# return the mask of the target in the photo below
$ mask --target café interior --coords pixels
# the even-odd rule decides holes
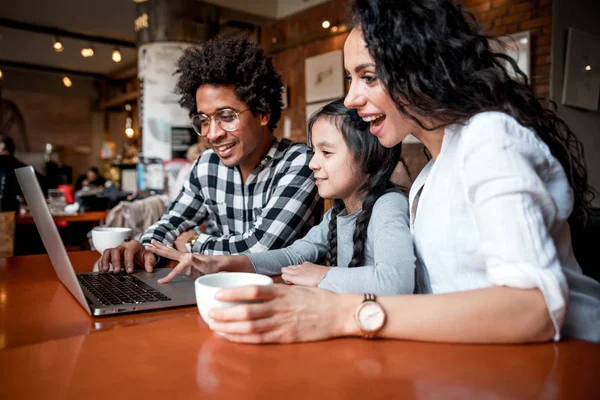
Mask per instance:
[[[282,118],[274,132],[275,138],[307,143],[307,118],[320,107],[347,93],[342,51],[351,26],[346,15],[346,0],[55,0],[19,0],[0,6],[0,134],[14,143],[13,156],[24,165],[32,165],[73,269],[78,272],[96,271],[102,245],[93,242],[94,227],[128,227],[134,239],[162,216],[181,189],[180,175],[206,146],[190,126],[188,112],[180,107],[174,93],[176,61],[188,46],[197,46],[214,37],[231,37],[243,33],[262,46],[282,78]],[[233,398],[407,398],[600,398],[600,345],[573,340],[537,345],[453,345],[383,340],[340,339],[303,345],[255,346],[230,343],[215,335],[199,315],[196,304],[165,310],[100,317],[89,315],[56,276],[35,219],[21,190],[16,186],[17,203],[14,209],[1,210],[0,229],[0,398],[95,398],[114,396]],[[516,60],[529,79],[536,96],[551,101],[584,146],[590,185],[600,189],[600,148],[599,77],[582,83],[568,70],[575,57],[589,57],[590,70],[600,71],[600,47],[577,48],[576,35],[583,32],[588,44],[600,44],[600,3],[581,0],[459,0],[480,22],[485,31],[505,45],[501,49]],[[586,231],[573,238],[573,248],[584,273],[598,280],[597,247],[600,242],[600,199],[597,195]],[[408,188],[429,160],[423,144],[410,135],[403,143],[399,178]],[[595,97],[581,100],[567,89],[581,84],[595,87]],[[325,210],[332,202],[325,198]]]

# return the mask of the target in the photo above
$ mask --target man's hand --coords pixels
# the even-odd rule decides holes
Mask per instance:
[[[304,286],[308,286],[317,287],[320,282],[331,268],[332,267],[327,267],[313,264],[313,263],[306,262],[300,265],[296,265],[282,268],[282,278],[286,283]]]
[[[198,236],[198,235],[193,229],[189,229],[191,230],[186,231],[176,238],[173,244],[173,247],[180,252],[185,253],[189,253],[188,248],[187,250],[186,243],[192,238]]]
[[[156,255],[144,249],[144,248],[136,239],[123,243],[118,247],[105,250],[100,261],[99,270],[102,272],[108,272],[112,263],[112,272],[119,273],[124,267],[128,273],[132,273],[134,269],[134,265],[143,266],[148,272],[152,272],[157,261]]]

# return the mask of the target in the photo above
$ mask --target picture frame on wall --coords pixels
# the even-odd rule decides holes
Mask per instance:
[[[490,45],[493,51],[505,54],[509,56],[515,60],[520,70],[523,71],[529,80],[531,79],[531,36],[529,31],[522,31],[515,33],[496,37],[495,40],[490,40]],[[509,75],[515,79],[519,78],[515,71],[506,61],[503,66],[508,70]]]
[[[565,105],[593,111],[598,110],[600,97],[600,37],[595,36],[583,31],[569,27],[567,42],[564,74],[562,96],[561,103]]]
[[[343,57],[341,49],[316,56],[307,58],[305,62],[306,103],[308,104],[325,100],[331,100],[344,96],[344,88]]]

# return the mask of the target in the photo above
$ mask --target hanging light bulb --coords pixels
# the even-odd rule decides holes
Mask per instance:
[[[127,137],[131,139],[132,138],[134,134],[134,130],[132,126],[132,114],[131,112],[132,108],[130,104],[126,104],[124,109],[128,112],[127,113],[125,128],[125,133]]]
[[[122,56],[118,48],[115,48],[112,53],[112,60],[116,63],[117,63],[121,62],[122,58]]]
[[[127,117],[126,120],[126,126],[125,133],[128,138],[132,138],[134,134],[134,130],[132,127],[132,119],[131,117]]]
[[[57,35],[54,39],[53,47],[56,52],[62,52],[64,49],[63,45],[60,40],[58,36]]]
[[[330,27],[330,22],[327,20],[326,20],[322,22],[322,26],[325,30],[326,29]]]
[[[68,88],[72,86],[72,82],[69,77],[65,75],[64,77],[63,75],[62,81],[65,87],[69,87]]]
[[[3,78],[3,73],[1,69],[0,70],[0,80],[4,79]]]
[[[90,46],[82,48],[81,53],[82,56],[86,58],[91,57],[94,55],[94,51],[91,45]]]

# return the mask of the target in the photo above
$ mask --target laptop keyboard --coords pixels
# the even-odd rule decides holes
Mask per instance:
[[[77,275],[80,284],[88,290],[103,305],[137,304],[172,300],[170,298],[133,276],[125,274],[102,273],[104,274],[89,274]]]

